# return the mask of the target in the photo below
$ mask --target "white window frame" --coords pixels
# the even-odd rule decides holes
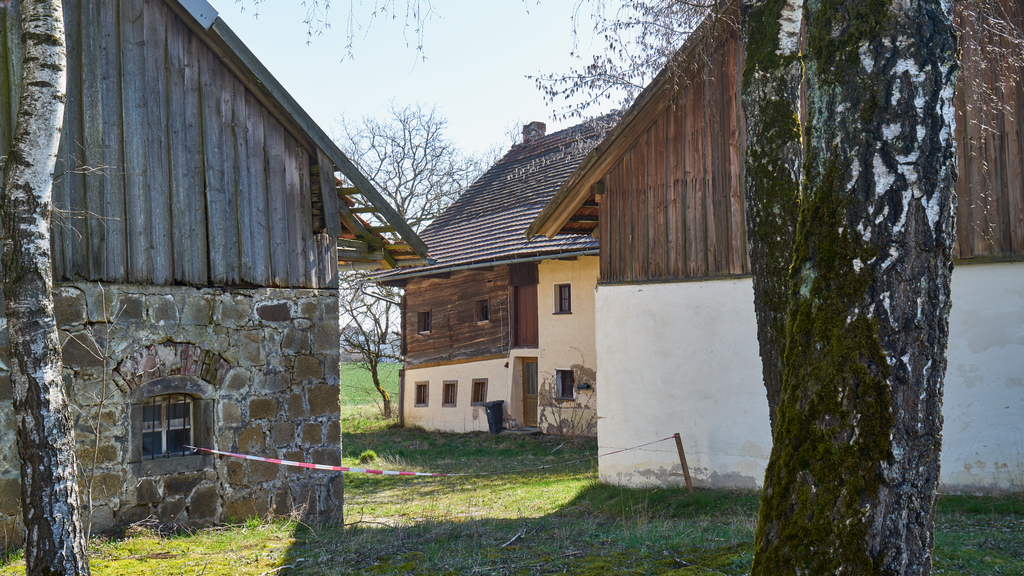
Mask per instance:
[[[183,444],[193,444],[195,427],[195,409],[197,405],[194,398],[185,394],[173,393],[151,397],[143,403],[143,415],[141,424],[143,443],[143,459],[153,459],[186,456],[191,454],[191,450],[176,451],[172,454],[168,450],[168,433],[177,430],[187,430],[186,437]],[[169,417],[169,409],[171,405],[185,404],[187,416],[173,419]],[[156,441],[154,446],[157,450],[150,454],[145,454],[146,434],[155,434]],[[155,420],[146,420],[146,408],[159,407],[159,418]]]

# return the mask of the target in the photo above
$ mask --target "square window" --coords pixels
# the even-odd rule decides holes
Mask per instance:
[[[485,322],[490,320],[489,311],[489,301],[485,299],[476,301],[475,306],[475,317],[477,322]]]
[[[424,407],[428,405],[428,390],[429,382],[417,382],[415,386],[415,406],[420,407]]]
[[[559,369],[555,371],[556,373],[556,387],[558,394],[558,398],[563,399],[572,399],[575,395],[575,385],[574,372],[571,370],[563,370]]]
[[[570,314],[572,310],[571,301],[571,284],[557,284],[555,287],[555,308],[554,312],[557,314]]]
[[[443,386],[443,390],[442,407],[456,407],[457,391],[457,381],[444,381]]]
[[[427,333],[431,332],[431,310],[417,312],[418,314],[417,329],[418,333]]]
[[[154,397],[146,401],[142,408],[142,458],[149,459],[178,456],[190,455],[192,449],[185,447],[192,444],[192,399],[187,395],[174,394]]]
[[[486,400],[486,393],[487,379],[474,379],[473,382],[472,396],[471,401],[472,405],[482,405]]]

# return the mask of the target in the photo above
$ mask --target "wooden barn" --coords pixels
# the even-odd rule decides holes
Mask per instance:
[[[606,139],[585,158],[529,228],[528,234],[554,238],[588,232],[600,238],[600,273],[595,306],[597,365],[602,378],[602,400],[598,408],[600,451],[604,454],[681,432],[692,473],[699,485],[753,487],[761,484],[771,447],[768,407],[762,382],[744,218],[742,171],[743,113],[739,98],[739,81],[743,66],[742,38],[734,15],[702,27],[679,51],[688,75],[681,80],[663,73],[643,92]],[[956,95],[959,163],[956,262],[943,413],[945,424],[941,480],[950,489],[1003,489],[1024,473],[1019,416],[1024,405],[1024,264],[1024,85],[1020,69],[998,75],[992,61],[999,53],[976,25],[960,14],[963,52],[961,82]],[[628,452],[600,458],[600,480],[629,485],[682,483],[683,476],[673,445],[637,453]],[[998,105],[964,106],[979,91],[994,97]],[[1018,4],[1005,4],[1019,26],[1024,26],[1024,14]],[[706,61],[695,59],[698,46],[705,48]]]
[[[76,431],[83,482],[89,482],[92,496],[85,513],[94,531],[155,516],[164,524],[198,524],[270,514],[297,514],[341,519],[343,486],[341,475],[316,471],[298,476],[273,465],[194,454],[184,445],[331,464],[340,463],[338,261],[375,261],[387,267],[425,262],[426,245],[203,0],[64,0],[68,70],[67,102],[55,182],[52,244],[56,313],[64,350],[64,369],[76,407]],[[20,91],[20,8],[17,1],[0,3],[0,50],[4,66],[0,75],[0,155],[8,152]],[[19,465],[12,417],[0,420],[0,548],[20,544]],[[12,414],[9,372],[0,372],[0,413]]]
[[[597,242],[588,236],[527,241],[523,235],[526,227],[613,123],[607,118],[546,135],[544,123],[534,122],[524,127],[523,142],[514,146],[422,232],[435,263],[420,268],[383,275],[378,280],[406,288],[402,304],[404,369],[399,406],[403,422],[433,429],[460,432],[489,430],[484,402],[503,401],[504,426],[564,435],[593,435],[596,431],[597,376],[594,367],[593,289],[598,275]]]

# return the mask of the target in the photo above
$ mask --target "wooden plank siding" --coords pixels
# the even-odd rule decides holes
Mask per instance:
[[[953,255],[959,259],[1019,259],[1024,257],[1024,143],[1024,71],[1017,67],[1010,70],[1001,69],[1001,56],[1011,50],[1020,50],[1019,46],[1011,47],[1008,38],[986,32],[982,24],[959,11],[955,17],[964,32],[961,37],[961,70],[955,95],[957,152],[959,165],[959,176],[956,184],[957,204],[957,241]],[[1024,5],[1010,0],[1004,0],[1003,8],[1018,27],[1024,26]]]
[[[602,265],[601,282],[636,282],[749,273],[743,230],[742,184],[739,177],[740,157],[737,106],[741,51],[735,47],[739,36],[735,32],[720,39],[709,68],[717,73],[709,77],[696,70],[688,79],[675,101],[664,108],[627,148],[603,179],[605,191],[600,207]]]
[[[164,285],[225,286],[260,286],[314,288],[337,286],[336,242],[314,232],[314,205],[323,206],[319,186],[311,186],[311,178],[320,178],[317,151],[295,136],[253,90],[259,91],[221,58],[222,47],[217,48],[166,0],[65,0],[68,49],[68,95],[54,191],[55,214],[52,241],[55,281],[82,280]],[[0,70],[0,153],[9,146],[20,88],[20,29],[18,2],[0,5],[0,48],[5,64]],[[320,230],[325,226],[319,209]]]
[[[488,357],[508,352],[510,344],[510,308],[508,304],[511,292],[509,265],[482,270],[468,270],[453,272],[450,277],[436,278],[413,278],[408,281],[403,307],[403,322],[410,330],[403,330],[406,352],[405,367]],[[418,333],[410,327],[417,327],[418,313],[429,310],[431,314],[431,332],[424,334]],[[489,321],[476,323],[475,302],[486,298],[489,303]]]
[[[597,163],[608,167],[589,179],[604,184],[599,211],[601,283],[622,283],[747,275],[749,271],[744,222],[742,137],[745,127],[739,94],[744,53],[738,29],[720,25],[710,46],[702,49],[708,60],[690,68],[685,79],[671,98],[651,99],[630,118],[638,119],[621,130],[619,138],[610,143]],[[984,37],[986,27],[959,14],[963,69],[954,99],[956,110],[955,137],[958,143],[957,230],[954,257],[960,260],[1020,260],[1024,254],[1024,69],[1000,70],[999,55],[1013,48],[1007,38],[994,34]],[[1007,15],[1024,28],[1024,4],[1003,0]]]

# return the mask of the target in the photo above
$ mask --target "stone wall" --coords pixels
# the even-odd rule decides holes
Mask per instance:
[[[337,294],[333,291],[266,289],[226,290],[83,283],[59,284],[55,289],[56,312],[64,354],[65,377],[74,403],[81,485],[87,518],[91,491],[93,532],[153,517],[166,524],[202,525],[271,514],[335,520],[342,517],[343,483],[342,474],[201,454],[146,460],[141,459],[141,403],[146,399],[163,393],[186,393],[193,401],[193,443],[218,450],[291,460],[340,465],[341,451],[339,412],[339,344]],[[9,373],[0,373],[0,549],[21,545],[20,486]]]

